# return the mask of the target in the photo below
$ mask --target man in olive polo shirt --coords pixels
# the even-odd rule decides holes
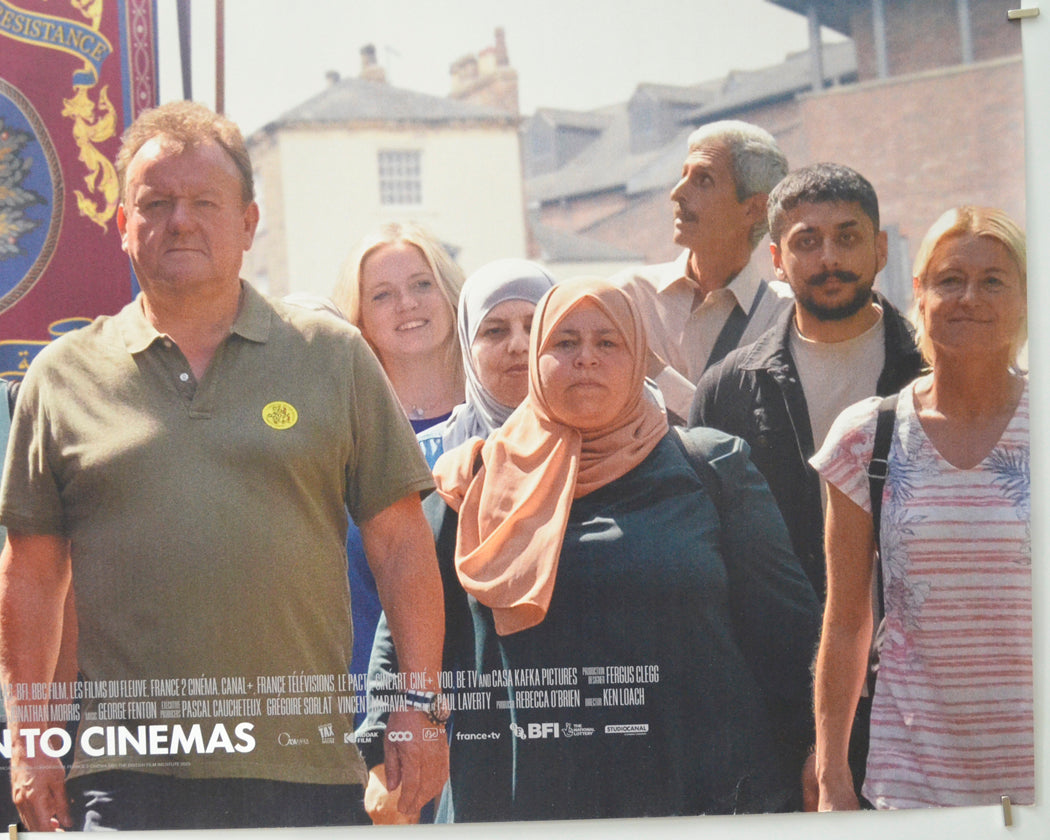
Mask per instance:
[[[345,541],[348,509],[359,526],[406,674],[412,673],[412,688],[437,692],[443,629],[441,586],[431,537],[419,501],[433,484],[406,419],[359,332],[331,317],[270,301],[238,278],[258,221],[250,162],[237,126],[193,103],[172,103],[144,114],[126,133],[117,162],[122,187],[117,224],[143,293],[124,310],[54,342],[30,365],[14,419],[0,511],[10,536],[0,560],[0,683],[17,687],[5,697],[10,730],[13,796],[27,828],[171,828],[335,824],[362,821],[363,763],[352,739],[353,710],[340,707],[351,644]],[[447,774],[446,738],[424,736],[428,715],[410,706],[396,714],[386,758],[408,808],[417,809],[439,791]],[[55,680],[66,593],[72,588],[77,603],[81,714],[73,769],[65,780],[61,760],[65,745],[46,717],[47,701],[30,687]]]

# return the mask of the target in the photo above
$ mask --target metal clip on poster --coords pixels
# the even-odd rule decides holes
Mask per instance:
[[[1039,7],[1028,7],[1030,8],[1012,9],[1007,11],[1007,19],[1011,21],[1018,21],[1039,16],[1040,12]],[[1009,796],[1003,794],[1001,801],[1003,812],[1004,825],[1007,827],[1012,827],[1012,813],[1011,802]]]

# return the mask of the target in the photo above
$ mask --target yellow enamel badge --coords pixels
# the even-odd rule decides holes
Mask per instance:
[[[262,411],[262,418],[267,425],[276,430],[286,430],[295,425],[298,419],[298,412],[291,404],[281,401],[276,401],[267,404]]]

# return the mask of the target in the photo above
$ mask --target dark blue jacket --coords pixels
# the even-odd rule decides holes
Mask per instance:
[[[786,522],[794,550],[819,597],[823,600],[826,580],[823,540],[824,530],[819,478],[808,462],[815,450],[806,401],[789,346],[794,307],[785,311],[772,327],[752,344],[731,352],[721,363],[708,370],[699,381],[688,424],[713,427],[743,438],[750,445],[752,460],[766,478]],[[876,302],[883,308],[885,331],[885,364],[876,385],[879,397],[898,391],[920,374],[923,364],[910,323],[883,297],[876,295]]]

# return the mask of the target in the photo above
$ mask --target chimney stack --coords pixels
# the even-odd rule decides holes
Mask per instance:
[[[517,116],[519,112],[517,73],[510,65],[507,51],[505,33],[503,27],[497,27],[494,34],[494,46],[484,48],[479,53],[465,56],[452,63],[450,67],[451,83],[450,98],[502,110]]]
[[[360,49],[361,59],[361,69],[360,78],[365,80],[385,83],[386,80],[385,71],[378,63],[376,53],[376,47],[372,44],[368,44]]]
[[[503,67],[509,66],[509,61],[506,44],[505,32],[502,26],[495,29],[495,43],[494,48],[496,56],[496,66]]]

